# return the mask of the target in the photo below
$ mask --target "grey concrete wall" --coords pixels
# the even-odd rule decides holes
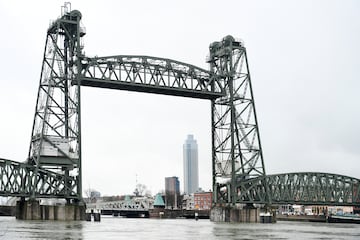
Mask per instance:
[[[0,207],[0,216],[15,216],[16,207],[15,206],[11,206],[3,205],[1,206]]]
[[[15,213],[17,219],[28,220],[60,220],[64,221],[73,220],[85,220],[85,206],[75,204],[59,205],[40,205],[39,201],[28,200],[30,201],[18,201],[16,205],[16,215]]]
[[[258,208],[246,208],[226,207],[214,207],[211,211],[210,216],[210,220],[216,222],[238,222],[251,223],[255,223],[260,222],[260,209]]]

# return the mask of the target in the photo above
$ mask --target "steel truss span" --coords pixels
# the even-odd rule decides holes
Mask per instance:
[[[78,183],[76,177],[68,176],[41,169],[36,170],[35,166],[29,164],[17,162],[5,159],[0,159],[0,196],[28,197],[34,193],[36,198],[54,198],[77,199],[77,187]]]
[[[272,198],[271,200],[273,204],[278,204],[290,202],[300,204],[335,205],[360,205],[360,180],[350,177],[341,175],[325,173],[316,173],[318,172],[310,173],[306,172],[304,173],[289,173],[274,175],[268,175],[267,179],[270,189]]]
[[[153,208],[153,202],[149,200],[149,199],[145,197],[141,198],[136,198],[135,196],[135,198],[127,200],[117,201],[103,202],[95,203],[91,203],[87,204],[88,209],[89,208],[96,208],[102,210],[115,210],[134,211],[147,211],[151,208]]]
[[[360,206],[360,180],[355,178],[341,175],[315,172],[300,172],[298,173],[289,173],[269,175],[252,179],[247,181],[239,181],[236,186],[237,192],[237,202],[244,203],[275,204],[275,205],[288,204],[315,205],[330,205],[353,206]],[[268,187],[271,197],[270,202],[267,198],[266,188]],[[227,196],[226,192],[221,193],[222,199],[226,202]]]
[[[214,99],[224,95],[224,82],[218,75],[212,74],[208,71],[192,65],[173,60],[155,57],[143,56],[130,56],[122,55],[118,56],[89,58],[85,57],[82,59],[81,82],[81,86],[87,86],[116,89],[179,96],[207,99]]]

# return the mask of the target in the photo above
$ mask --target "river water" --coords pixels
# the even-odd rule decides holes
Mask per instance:
[[[13,217],[0,217],[0,240],[5,239],[114,239],[129,239],[133,240],[140,239],[169,239],[173,240],[180,239],[194,239],[205,240],[222,239],[226,240],[237,239],[360,239],[360,224],[335,224],[321,223],[291,222],[279,221],[274,224],[255,224],[233,223],[215,223],[208,220],[166,219],[137,219],[109,217],[103,216],[100,222],[73,221],[69,222],[61,221],[27,221],[17,220]]]

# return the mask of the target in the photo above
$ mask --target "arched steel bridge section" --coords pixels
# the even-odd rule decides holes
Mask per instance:
[[[336,174],[313,172],[299,172],[293,173],[274,174],[255,178],[248,180],[238,180],[236,186],[237,191],[236,198],[236,202],[241,203],[272,204],[277,205],[293,204],[306,205],[325,205],[360,206],[360,180],[355,178]],[[217,188],[221,189],[217,201],[219,203],[227,203],[230,196],[228,196],[226,184],[219,184]],[[270,194],[267,193],[270,190]],[[270,195],[270,199],[267,196]]]
[[[26,162],[20,163],[0,158],[0,196],[14,196],[26,198],[64,198],[68,200],[82,201],[82,186],[81,119],[80,87],[87,86],[162,94],[205,99],[211,101],[212,160],[213,203],[233,205],[240,203],[282,204],[286,203],[340,205],[360,205],[359,179],[326,173],[290,173],[274,175],[266,175],[260,138],[246,50],[242,41],[229,36],[211,44],[207,61],[210,67],[208,71],[192,65],[169,59],[145,56],[129,56],[89,57],[84,55],[82,39],[86,34],[81,24],[82,15],[78,10],[67,11],[62,16],[53,22],[48,29],[47,34],[28,156]]]
[[[82,65],[80,83],[82,86],[86,86],[115,89],[170,95],[206,99],[215,99],[224,95],[224,83],[220,77],[208,71],[192,65],[169,59],[148,56],[120,55],[119,56],[99,57],[91,58],[85,57],[81,60]]]
[[[148,199],[150,198],[142,197],[136,197],[131,199],[125,200],[113,201],[105,202],[89,203],[87,204],[87,208],[100,209],[98,210],[109,211],[138,211],[142,212],[147,211],[154,208],[153,204],[153,200]]]

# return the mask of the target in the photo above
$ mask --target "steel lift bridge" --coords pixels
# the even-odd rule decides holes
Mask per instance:
[[[126,56],[122,55],[103,57],[88,57],[84,55],[83,38],[86,32],[81,23],[82,16],[80,12],[65,6],[61,17],[51,23],[47,33],[28,157],[25,162],[16,162],[0,158],[0,196],[15,196],[29,199],[48,198],[62,198],[72,202],[77,202],[82,200],[81,108],[80,100],[81,86],[95,87],[206,99],[211,102],[212,140],[213,205],[221,204],[231,206],[239,203],[278,204],[360,205],[360,179],[334,174],[315,172],[287,173],[274,175],[266,174],[260,139],[246,50],[242,41],[237,40],[230,36],[224,37],[221,41],[212,43],[209,48],[210,52],[207,60],[211,70],[205,70],[190,64],[163,58],[144,56]]]

